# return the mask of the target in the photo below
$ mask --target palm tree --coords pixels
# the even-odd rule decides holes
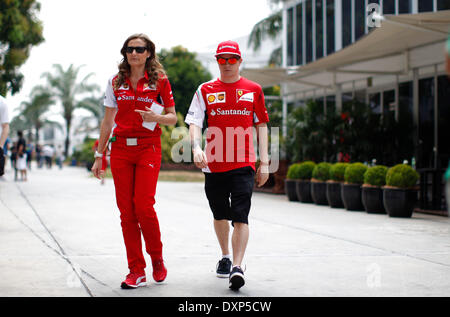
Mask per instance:
[[[39,132],[42,127],[47,124],[57,126],[61,128],[60,124],[54,121],[49,120],[45,118],[45,113],[50,109],[48,108],[56,102],[48,91],[48,90],[41,86],[37,86],[32,89],[30,96],[30,101],[25,101],[21,103],[19,117],[23,123],[26,123],[28,128],[31,126],[35,131],[35,140],[37,145],[39,138]]]
[[[78,101],[78,96],[86,93],[90,93],[99,89],[98,85],[94,84],[88,84],[88,80],[93,74],[92,72],[86,76],[79,82],[76,81],[81,67],[75,67],[72,63],[65,71],[59,63],[52,66],[56,69],[54,74],[47,72],[41,76],[46,78],[50,87],[50,92],[62,103],[62,114],[66,124],[65,155],[67,158],[70,141],[70,137],[71,125],[75,109],[82,107],[82,101]]]
[[[104,114],[104,107],[102,103],[104,98],[102,97],[91,96],[82,100],[79,104],[79,108],[87,110],[92,114],[91,116],[83,117],[78,127],[77,126],[76,132],[80,132],[82,131],[89,132],[94,130],[98,130],[101,124]],[[89,123],[93,120],[91,119],[95,119],[96,123],[96,127],[89,127]]]
[[[273,39],[277,38],[280,34],[282,30],[282,11],[278,10],[279,4],[288,1],[286,0],[269,0],[269,4],[274,8],[278,8],[276,12],[268,17],[258,22],[253,28],[251,32],[249,37],[248,46],[253,48],[254,51],[257,51],[261,46],[262,41],[268,38]],[[281,61],[282,51],[281,46],[272,52],[269,61],[269,65],[274,65],[281,66],[282,60]]]

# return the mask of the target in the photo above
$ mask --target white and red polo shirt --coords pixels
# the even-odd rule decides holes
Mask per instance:
[[[205,117],[207,121],[206,145],[205,150],[208,161],[208,168],[202,170],[206,172],[223,172],[247,166],[255,167],[256,158],[254,153],[253,132],[253,126],[269,121],[262,89],[260,85],[245,78],[241,77],[236,83],[224,83],[219,79],[201,84],[192,100],[185,122],[189,124],[193,124],[202,128]]]
[[[160,104],[166,108],[175,106],[174,100],[170,83],[166,76],[161,76],[156,85],[148,85],[149,78],[146,72],[145,76],[138,81],[136,91],[132,87],[130,80],[127,77],[125,82],[118,89],[114,88],[114,83],[117,78],[117,74],[109,80],[106,90],[104,101],[104,106],[118,109],[115,119],[115,125],[113,129],[113,133],[118,136],[127,137],[138,137],[161,136],[161,130],[158,123],[153,131],[144,127],[142,116],[134,110],[146,110],[145,107],[150,107],[154,101]]]

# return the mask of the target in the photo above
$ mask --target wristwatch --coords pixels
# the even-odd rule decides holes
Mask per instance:
[[[96,151],[95,150],[94,158],[102,158],[103,156],[103,154]]]

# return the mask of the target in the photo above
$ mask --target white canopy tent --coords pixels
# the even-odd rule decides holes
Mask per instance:
[[[341,92],[367,87],[386,78],[394,83],[403,77],[417,77],[420,70],[429,67],[435,70],[444,70],[445,54],[445,42],[447,38],[450,26],[450,10],[416,14],[378,16],[382,24],[356,42],[341,50],[318,60],[305,65],[283,68],[243,69],[241,73],[245,77],[258,83],[264,87],[282,85],[282,95],[284,103],[283,110],[284,125],[283,130],[284,136],[288,101],[310,98],[314,96],[336,94],[337,109],[341,108]]]

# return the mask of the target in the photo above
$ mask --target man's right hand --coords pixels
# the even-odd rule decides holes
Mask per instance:
[[[207,167],[208,164],[206,155],[200,147],[196,147],[193,151],[193,157],[195,166],[202,169]]]

